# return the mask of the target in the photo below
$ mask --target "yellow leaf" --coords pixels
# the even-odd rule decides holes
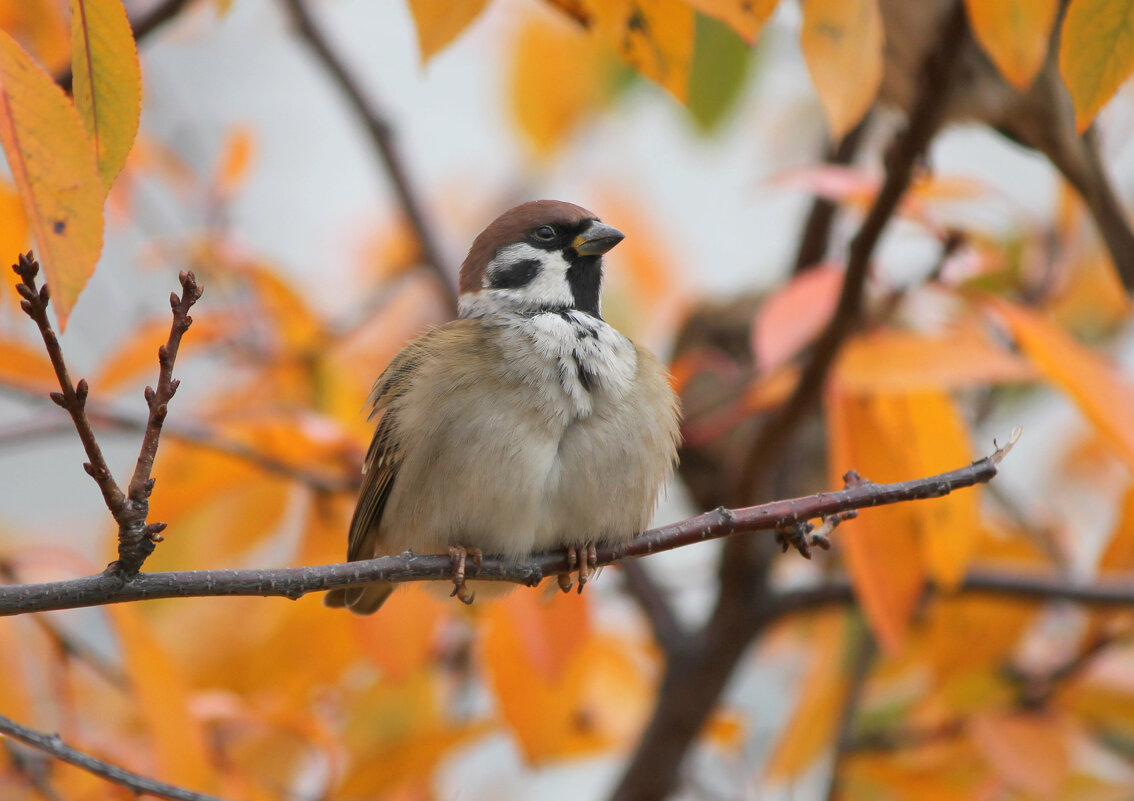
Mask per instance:
[[[697,10],[726,24],[750,44],[755,41],[764,24],[774,11],[780,0],[689,0],[689,4]]]
[[[100,176],[105,190],[109,189],[125,163],[138,129],[141,107],[141,70],[131,27],[121,0],[70,0],[74,102],[95,149]]]
[[[1117,369],[1092,350],[1080,344],[1064,331],[1034,312],[1022,306],[990,298],[987,304],[1006,320],[1022,352],[1049,381],[1069,395],[1086,418],[1094,424],[1129,466],[1134,467],[1134,420],[1129,413],[1134,407],[1134,388],[1122,377]]]
[[[538,155],[546,157],[554,153],[578,124],[607,97],[610,91],[606,77],[609,56],[599,42],[574,25],[556,16],[531,15],[519,29],[511,60],[510,93],[513,113],[518,126]]]
[[[688,95],[688,82],[694,47],[695,17],[694,10],[680,0],[586,0],[594,20],[596,33],[608,42],[623,60],[641,74],[662,86],[683,103]]]
[[[487,6],[488,0],[409,0],[409,5],[415,23],[422,64],[426,63],[437,53],[458,37],[464,30]]]
[[[839,140],[859,122],[873,102],[881,82],[883,65],[883,31],[877,0],[806,0],[801,38],[802,50],[828,122],[832,137]]]
[[[38,247],[38,258],[45,271],[61,331],[76,300],[95,267],[102,245],[104,191],[93,152],[75,108],[49,75],[36,65],[7,33],[0,31],[0,139]]]
[[[1070,765],[1070,733],[1065,721],[1053,715],[1040,713],[1019,713],[985,712],[974,715],[969,722],[969,732],[975,744],[999,778],[1013,789],[1049,798],[1060,797],[1060,790],[1068,776]]]
[[[823,750],[831,746],[841,718],[848,677],[845,656],[847,645],[847,619],[842,611],[826,611],[810,623],[809,640],[815,644],[806,676],[798,684],[800,690],[796,708],[769,761],[765,774],[772,780],[788,780],[796,777],[809,767]]]
[[[1077,128],[1082,133],[1134,68],[1134,3],[1129,0],[1076,0],[1071,3],[1064,20],[1060,41],[1059,68],[1070,93],[1075,110]]]
[[[976,39],[1007,81],[1021,91],[1025,90],[1031,85],[1046,59],[1053,26],[1058,8],[1058,0],[965,0],[968,16]]]

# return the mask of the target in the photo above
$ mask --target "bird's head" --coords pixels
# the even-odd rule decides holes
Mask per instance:
[[[578,206],[560,201],[540,200],[526,203],[506,211],[495,220],[475,239],[461,268],[459,308],[461,317],[477,317],[496,312],[534,313],[545,310],[575,309],[599,317],[602,274],[601,257],[625,237],[620,231],[599,221],[596,215]]]

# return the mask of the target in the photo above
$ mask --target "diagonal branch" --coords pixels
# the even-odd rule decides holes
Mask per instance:
[[[64,744],[57,734],[49,735],[23,726],[0,714],[0,734],[10,737],[27,745],[128,789],[136,794],[148,794],[175,801],[225,801],[217,797],[192,791],[142,776],[86,754]]]
[[[450,316],[456,315],[456,287],[454,275],[447,267],[438,242],[427,220],[424,208],[411,182],[396,145],[392,126],[385,117],[363,93],[359,85],[317,26],[304,0],[283,0],[294,21],[300,36],[323,65],[364,125],[372,143],[379,156],[399,202],[403,214],[415,233],[425,265],[435,276],[443,291]]]
[[[0,616],[158,598],[231,595],[300,597],[308,593],[381,581],[396,582],[451,579],[452,565],[449,556],[407,554],[345,563],[294,568],[192,571],[137,574],[127,583],[107,574],[48,583],[0,587]],[[891,484],[862,483],[844,489],[734,510],[720,509],[651,530],[627,542],[597,547],[597,567],[730,535],[762,531],[793,531],[807,545],[821,544],[816,534],[807,535],[808,520],[840,515],[850,510],[946,495],[952,491],[992,480],[1009,446],[968,466],[939,475]],[[468,570],[470,579],[537,585],[544,577],[569,571],[566,553],[552,550],[518,562],[486,557],[479,567]]]

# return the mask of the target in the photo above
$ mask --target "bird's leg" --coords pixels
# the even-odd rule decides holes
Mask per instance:
[[[483,552],[477,548],[468,548],[464,546],[450,546],[449,551],[450,560],[453,566],[452,577],[454,588],[450,597],[456,596],[462,603],[471,604],[475,598],[475,591],[469,589],[465,582],[467,557],[471,556],[475,567],[479,569],[483,558]]]
[[[563,593],[569,593],[574,584],[571,574],[575,569],[578,563],[578,554],[575,546],[570,545],[566,547],[566,553],[568,565],[568,569],[566,573],[560,573],[558,576],[558,584]]]
[[[595,543],[589,542],[579,548],[579,557],[578,576],[579,582],[578,589],[578,593],[582,593],[584,587],[595,573],[597,569],[597,553]]]

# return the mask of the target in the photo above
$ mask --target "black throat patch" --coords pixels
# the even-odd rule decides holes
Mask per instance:
[[[601,256],[579,256],[572,248],[563,252],[570,264],[567,273],[567,280],[575,302],[574,307],[601,320],[599,303],[602,278]]]

